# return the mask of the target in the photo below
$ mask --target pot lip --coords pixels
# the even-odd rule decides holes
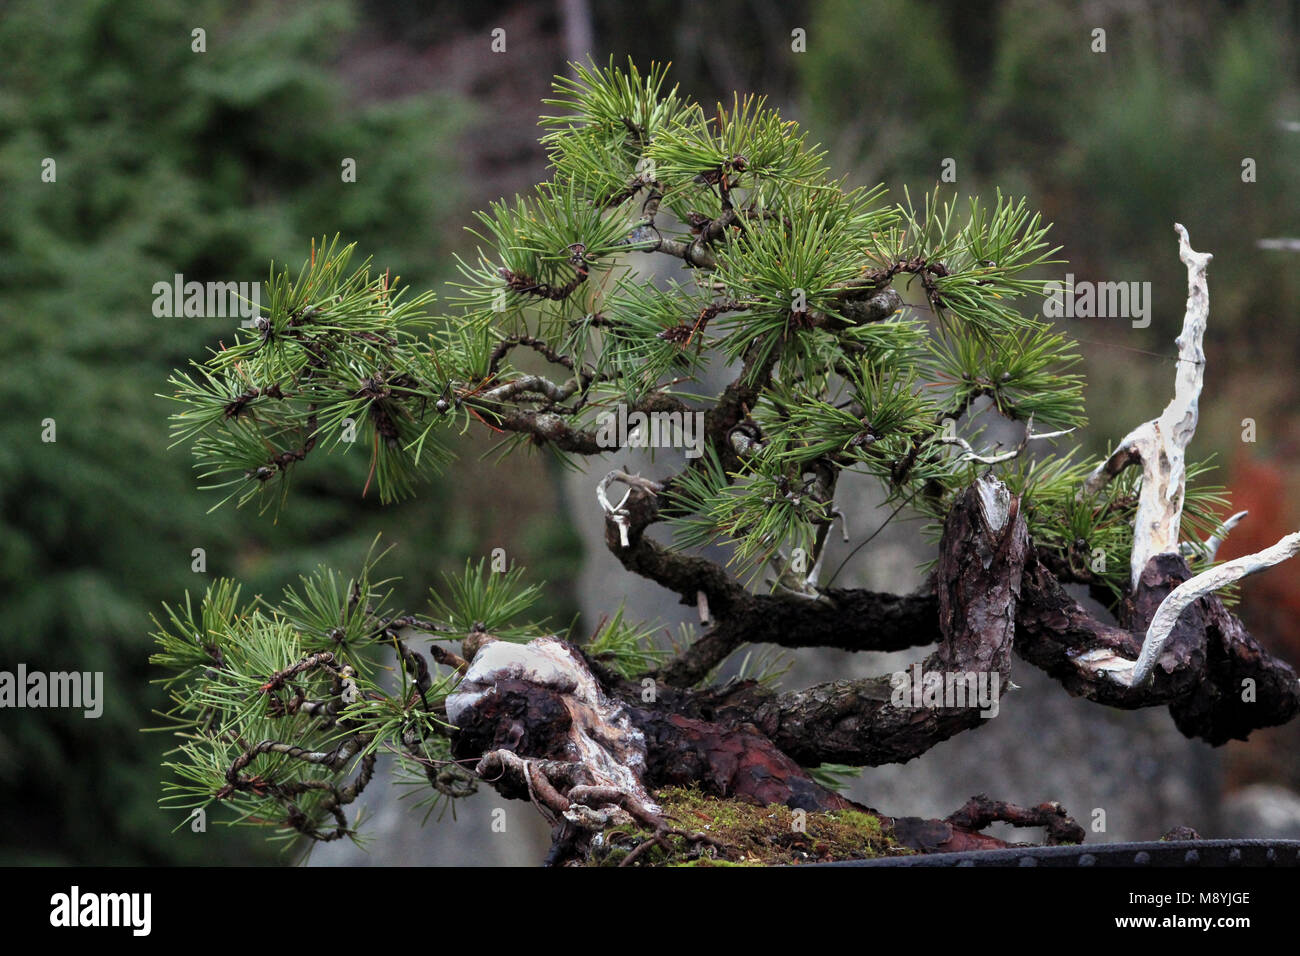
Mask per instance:
[[[1239,838],[1133,842],[1052,846],[1025,846],[946,853],[937,853],[808,864],[802,866],[932,867],[1017,866],[1196,867],[1234,866],[1257,867],[1300,867],[1300,839]]]

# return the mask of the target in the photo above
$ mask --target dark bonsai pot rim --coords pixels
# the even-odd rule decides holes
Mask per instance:
[[[1300,867],[1300,840],[1240,839],[1208,839],[1057,846],[1030,846],[991,850],[924,854],[818,864],[822,866],[919,867],[1028,866],[1071,867],[1176,867],[1185,868],[1235,866],[1240,867]]]

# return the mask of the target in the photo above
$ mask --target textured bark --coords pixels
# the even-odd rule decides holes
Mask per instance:
[[[779,804],[811,811],[849,809],[858,805],[812,781],[805,770],[753,727],[724,721],[708,721],[676,714],[643,711],[638,714],[638,723],[647,738],[648,752],[646,779],[653,788],[674,785],[698,785],[707,793],[750,801],[760,805]]]
[[[1291,667],[1268,653],[1213,594],[1199,599],[1182,614],[1161,651],[1151,680],[1134,688],[1125,680],[1141,650],[1143,633],[1168,593],[1191,576],[1181,556],[1157,554],[1140,577],[1137,590],[1118,607],[1118,624],[1097,619],[1068,593],[1039,553],[1028,546],[1015,607],[1015,653],[1059,681],[1072,694],[1123,710],[1168,705],[1181,732],[1216,744],[1247,737],[1252,730],[1285,723],[1300,712],[1300,686]],[[630,548],[617,548],[617,531],[611,545],[627,567],[687,596],[704,590],[715,621],[687,651],[661,668],[655,677],[676,687],[693,685],[743,643],[772,643],[787,647],[831,647],[849,650],[891,651],[945,641],[939,595],[896,596],[856,590],[829,590],[820,601],[782,595],[750,595],[713,562],[668,551],[645,536],[641,522],[654,513],[653,495],[631,495],[635,507]],[[771,700],[752,695],[735,703],[788,753],[806,764],[827,761],[872,765],[909,759],[928,748],[922,745],[927,732],[940,733],[928,746],[979,723],[968,714],[931,713],[932,725],[917,727],[889,713],[890,679],[882,677],[821,685]],[[921,663],[926,671],[950,667],[944,657],[935,655]],[[1251,689],[1254,700],[1241,699]]]
[[[819,811],[856,808],[876,813],[820,786],[802,767],[848,756],[858,763],[907,759],[981,720],[977,707],[934,708],[893,705],[888,677],[862,682],[836,682],[799,694],[773,695],[751,682],[704,692],[668,687],[641,700],[640,685],[603,675],[576,649],[555,638],[543,638],[523,647],[479,639],[465,651],[475,659],[446,708],[458,727],[453,746],[458,759],[478,759],[478,772],[505,796],[531,799],[556,827],[556,845],[572,856],[584,843],[574,834],[629,820],[654,821],[659,811],[650,794],[668,785],[695,785],[719,797]],[[970,489],[947,519],[941,550],[937,610],[944,641],[924,663],[926,671],[995,674],[1007,681],[1022,569],[1029,554],[1028,534],[1017,504],[1001,484],[985,478]],[[944,821],[881,817],[902,844],[924,852],[1004,846],[961,816]],[[652,561],[658,552],[641,550]]]
[[[933,643],[940,637],[936,628],[939,604],[936,595],[923,594],[902,596],[856,589],[826,589],[817,600],[788,595],[750,593],[720,566],[704,558],[673,552],[647,537],[645,528],[659,519],[659,496],[634,486],[624,507],[629,514],[628,546],[622,546],[619,526],[612,520],[606,523],[606,545],[627,569],[681,595],[681,603],[694,606],[703,593],[713,624],[686,652],[660,669],[654,677],[673,686],[691,686],[699,681],[743,643],[770,643],[789,648],[828,647],[846,650],[890,652]]]
[[[1174,397],[1161,416],[1132,431],[1086,481],[1080,495],[1092,494],[1132,464],[1144,469],[1134,529],[1130,593],[1117,609],[1118,623],[1099,620],[1077,603],[1060,580],[1100,583],[1065,556],[1035,550],[1015,498],[988,475],[964,491],[947,515],[932,595],[892,596],[857,590],[806,589],[808,593],[751,594],[718,563],[672,551],[649,539],[646,530],[673,513],[672,478],[659,482],[611,471],[597,492],[606,513],[606,545],[624,567],[677,593],[684,605],[699,606],[707,631],[691,645],[648,677],[655,692],[643,700],[641,684],[618,679],[554,638],[515,660],[501,651],[479,650],[463,685],[469,692],[447,708],[458,725],[457,756],[479,757],[479,771],[505,795],[529,797],[557,826],[556,848],[581,846],[580,835],[621,820],[665,827],[649,794],[659,787],[692,783],[720,797],[828,811],[855,805],[816,784],[802,767],[834,761],[858,766],[907,761],[955,734],[981,725],[983,702],[910,703],[896,694],[898,674],[829,683],[779,695],[749,681],[701,691],[694,686],[739,646],[754,643],[886,652],[937,643],[936,650],[908,671],[923,676],[959,677],[1009,687],[1011,651],[1053,676],[1073,694],[1122,709],[1167,705],[1180,731],[1216,744],[1286,721],[1300,712],[1300,687],[1291,668],[1267,654],[1212,593],[1214,587],[1295,553],[1300,537],[1292,536],[1240,567],[1225,564],[1174,593],[1191,575],[1179,551],[1185,475],[1182,455],[1194,434],[1205,365],[1201,345],[1208,316],[1207,255],[1193,252],[1180,225],[1180,254],[1188,268],[1189,293]],[[921,851],[958,850],[1002,845],[978,831],[994,821],[1047,828],[1049,842],[1078,842],[1084,833],[1055,803],[1020,808],[980,795],[944,821],[882,817],[898,840]],[[752,354],[706,415],[706,439],[729,474],[760,435],[749,413],[770,378],[773,360]],[[936,305],[938,292],[925,280],[938,266],[916,260],[896,264],[868,281],[844,287],[845,301],[865,300],[863,316],[873,322],[891,313],[897,302],[881,293],[898,271],[917,271]],[[815,500],[832,504],[835,472],[828,458]],[[605,488],[616,479],[630,489],[619,505],[609,504]],[[530,420],[521,429],[557,443],[565,439]],[[1227,526],[1201,550],[1212,554]],[[898,462],[898,481],[915,459]]]
[[[807,772],[763,735],[734,715],[713,721],[702,716],[711,706],[711,695],[701,694],[689,705],[679,695],[670,699],[675,706],[638,706],[635,686],[614,687],[601,681],[579,650],[555,638],[542,638],[523,646],[492,642],[481,645],[461,685],[448,700],[448,714],[458,727],[452,750],[459,759],[478,759],[505,752],[550,765],[568,764],[558,781],[552,765],[546,774],[552,786],[612,788],[631,797],[639,808],[656,812],[649,792],[666,785],[698,784],[708,793],[766,804],[779,803],[808,810],[845,809],[853,804],[812,781]],[[536,784],[526,774],[491,782],[507,797],[529,797]],[[510,759],[497,756],[490,765],[501,770]]]
[[[1120,606],[1123,627],[1098,622],[1072,598],[1036,557],[1031,557],[1025,571],[1022,602],[1017,614],[1017,653],[1061,682],[1072,694],[1122,709],[1167,705],[1181,733],[1218,745],[1232,739],[1246,739],[1252,730],[1286,723],[1300,712],[1300,685],[1291,666],[1267,653],[1213,594],[1200,598],[1183,612],[1162,649],[1149,683],[1136,686],[1114,676],[1130,669],[1141,648],[1141,635],[1165,597],[1191,575],[1182,557],[1163,553],[1152,558],[1142,574],[1136,594]]]
[[[788,648],[824,647],[852,651],[891,652],[934,643],[937,638],[938,600],[934,595],[898,595],[853,589],[829,589],[817,600],[781,595],[745,595],[728,601],[727,616],[716,621],[692,646],[690,655],[683,655],[664,666],[656,676],[674,686],[688,686],[699,681],[738,647],[748,643],[766,643]],[[710,613],[717,613],[711,602]]]
[[[555,669],[537,666],[538,657],[515,645],[495,649],[489,662],[477,656],[449,708],[458,725],[452,748],[458,759],[477,760],[476,773],[508,799],[529,799],[553,826],[552,864],[583,858],[593,835],[606,827],[639,824],[659,834],[670,825],[651,796],[657,788],[691,784],[714,796],[765,806],[779,804],[812,812],[853,809],[879,816],[882,831],[904,848],[923,853],[1002,848],[1009,844],[979,831],[995,819],[1029,827],[1048,826],[1049,836],[1072,822],[1058,807],[1053,815],[1015,808],[980,819],[963,810],[944,820],[890,817],[826,789],[754,726],[740,721],[735,707],[713,692],[673,692],[660,708],[636,707],[598,680],[578,650],[552,637],[527,645],[562,666]],[[679,711],[702,713],[721,706],[718,719],[710,720]],[[495,642],[479,642],[479,654]]]
[[[1253,554],[1227,561],[1185,580],[1172,590],[1159,606],[1148,622],[1141,652],[1135,664],[1131,683],[1138,686],[1145,682],[1163,653],[1166,642],[1192,604],[1247,576],[1257,573],[1300,553],[1300,532],[1285,537],[1275,545]],[[1206,542],[1207,561],[1211,560],[1221,538],[1217,533]],[[1222,526],[1227,529],[1231,519]]]
[[[1245,739],[1257,728],[1284,724],[1300,713],[1300,684],[1292,667],[1268,654],[1214,594],[1196,599],[1180,616],[1154,665],[1154,682],[1168,681],[1190,670],[1193,678],[1187,690],[1170,703],[1170,711],[1180,731],[1218,745],[1233,739]],[[1182,557],[1166,554],[1153,557],[1142,577],[1143,588],[1133,606],[1132,628],[1137,633],[1145,630],[1166,595],[1192,576]]]
[[[984,478],[968,491],[949,515],[940,547],[938,613],[942,644],[921,663],[921,673],[997,675],[1001,687],[1008,682],[1022,570],[1029,553],[1027,528],[1015,502],[1000,484]],[[888,675],[854,681],[838,681],[775,697],[759,706],[755,720],[780,748],[803,763],[842,762],[871,765],[907,761],[957,733],[979,726],[985,718],[976,707],[911,708],[893,705],[893,678]]]
[[[998,821],[1005,822],[1018,827],[1046,827],[1048,845],[1071,844],[1082,843],[1087,832],[1073,820],[1057,802],[1044,803],[1032,808],[1025,808],[1003,801],[993,800],[982,794],[974,797],[965,805],[947,818],[948,822],[969,830],[978,830]]]

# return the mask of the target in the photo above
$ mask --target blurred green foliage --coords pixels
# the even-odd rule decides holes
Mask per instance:
[[[423,96],[377,105],[356,105],[336,75],[340,49],[356,22],[348,2],[231,5],[151,0],[78,3],[21,0],[7,5],[0,37],[0,162],[5,182],[0,230],[0,344],[6,370],[0,378],[0,506],[0,668],[103,671],[106,703],[101,719],[85,720],[79,711],[0,711],[0,862],[99,863],[228,862],[268,853],[261,843],[169,830],[184,819],[160,811],[160,754],[171,738],[142,734],[163,700],[147,662],[149,613],[222,575],[238,576],[252,591],[272,593],[321,562],[356,567],[377,529],[399,529],[389,571],[407,576],[402,586],[418,596],[439,567],[457,567],[473,543],[473,531],[453,520],[440,487],[416,505],[381,511],[375,500],[358,500],[366,459],[359,454],[305,479],[294,506],[274,524],[251,511],[205,514],[212,502],[196,490],[187,452],[167,449],[167,371],[230,336],[236,318],[154,318],[152,286],[182,272],[187,281],[262,281],[270,259],[300,258],[311,236],[338,232],[361,243],[395,272],[420,285],[436,282],[458,192],[455,138],[467,110],[452,98]],[[357,159],[357,183],[341,182],[342,158]],[[206,574],[191,571],[192,548],[206,549]],[[56,160],[57,182],[41,182],[42,159]],[[191,51],[193,28],[206,29],[206,53]],[[41,443],[44,419],[56,420],[57,442]]]
[[[832,157],[857,167],[856,180],[922,191],[936,184],[944,157],[957,160],[957,190],[984,195],[996,185],[1042,210],[1077,280],[1151,281],[1155,299],[1152,326],[1139,331],[1123,320],[1062,321],[1069,335],[1084,341],[1091,427],[1084,438],[1096,452],[1159,407],[1146,396],[1167,394],[1172,373],[1168,362],[1134,349],[1171,356],[1185,297],[1185,271],[1176,254],[1173,222],[1187,225],[1195,248],[1215,254],[1210,279],[1212,319],[1206,343],[1211,414],[1223,416],[1221,435],[1208,430],[1199,448],[1225,450],[1237,439],[1227,422],[1248,414],[1264,422],[1293,414],[1285,403],[1226,409],[1224,388],[1277,364],[1278,349],[1300,354],[1300,288],[1295,253],[1260,250],[1257,239],[1299,235],[1300,134],[1282,126],[1300,119],[1300,10],[1294,3],[1134,2],[1095,7],[1054,0],[993,0],[964,4],[917,0],[828,0],[816,5],[802,62],[807,123],[825,133]],[[1256,160],[1257,182],[1242,182],[1242,162]],[[1106,52],[1093,52],[1094,30],[1106,30]]]

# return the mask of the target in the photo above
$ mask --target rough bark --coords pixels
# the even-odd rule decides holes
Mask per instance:
[[[627,545],[622,542],[623,529],[613,519],[606,522],[606,545],[627,569],[681,595],[681,604],[696,605],[703,594],[712,620],[710,628],[693,643],[689,651],[660,668],[654,678],[675,686],[691,686],[700,680],[744,643],[770,643],[789,648],[826,647],[855,651],[897,651],[936,642],[939,599],[932,594],[895,595],[856,589],[827,589],[815,600],[776,594],[752,594],[717,564],[704,558],[673,552],[648,537],[645,530],[660,518],[659,505],[661,492],[634,485],[623,508],[626,513]]]
[[[1150,682],[1136,686],[1120,675],[1130,672],[1142,646],[1142,634],[1169,593],[1191,576],[1184,559],[1171,553],[1154,556],[1142,574],[1136,594],[1120,606],[1123,627],[1097,621],[1072,598],[1035,555],[1025,567],[1022,601],[1017,613],[1017,654],[1060,681],[1072,694],[1121,709],[1167,705],[1181,733],[1218,745],[1232,739],[1246,739],[1254,729],[1286,723],[1300,712],[1300,685],[1290,665],[1268,654],[1214,594],[1201,597],[1180,615],[1156,662]]]
[[[1022,570],[1028,554],[1028,532],[1016,502],[999,482],[982,478],[963,498],[949,516],[940,547],[938,613],[942,644],[921,663],[920,674],[997,676],[999,687],[1007,686]],[[907,761],[959,732],[979,726],[985,720],[977,706],[929,708],[897,707],[893,701],[896,677],[889,675],[855,681],[838,681],[779,696],[757,707],[758,723],[780,748],[803,763],[842,762],[871,765]]]
[[[899,846],[917,853],[950,852],[1007,847],[1006,841],[978,832],[996,819],[1027,827],[1046,827],[1050,842],[1059,842],[1061,833],[1083,833],[1057,804],[1030,809],[991,803],[981,795],[944,820],[888,816],[826,789],[729,704],[709,692],[673,692],[661,707],[637,707],[601,684],[579,650],[553,638],[542,638],[525,647],[483,641],[460,690],[448,701],[448,712],[458,724],[452,747],[457,758],[477,760],[476,773],[509,799],[529,799],[553,826],[552,865],[584,859],[594,834],[610,826],[639,825],[655,833],[669,832],[669,823],[654,800],[653,791],[671,785],[694,785],[709,795],[767,806],[775,803],[812,812],[854,809],[879,817],[883,832]],[[704,719],[681,711],[710,712],[717,705],[717,719]]]

